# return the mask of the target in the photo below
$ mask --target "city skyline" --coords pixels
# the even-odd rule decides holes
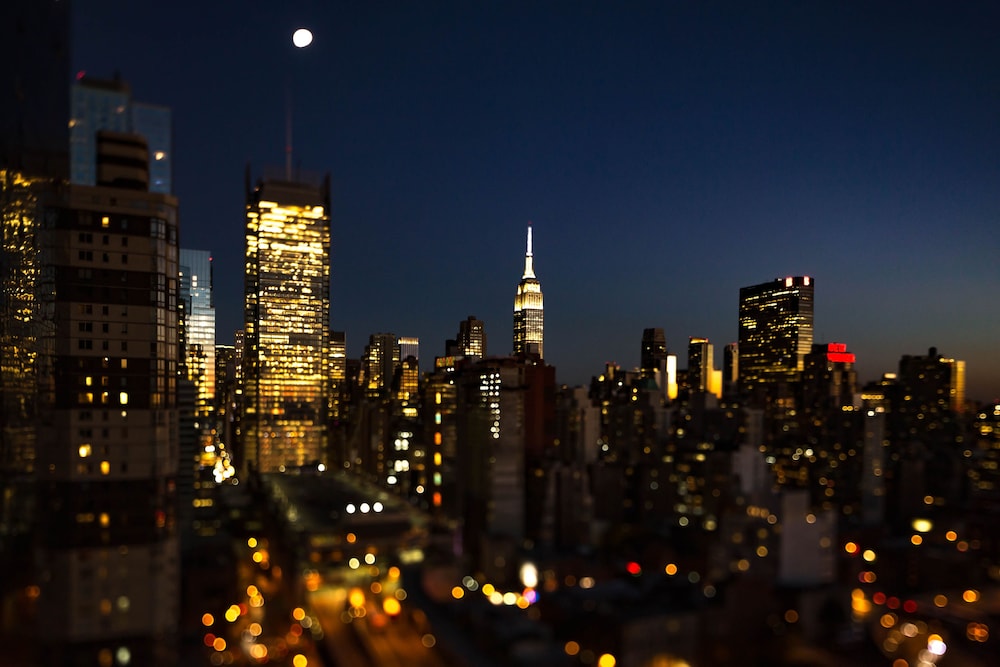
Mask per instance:
[[[358,358],[370,332],[399,330],[424,341],[424,369],[467,314],[475,313],[495,341],[510,340],[510,292],[520,274],[524,225],[531,219],[547,300],[546,357],[566,384],[583,384],[609,361],[637,367],[643,328],[663,327],[670,352],[682,355],[690,336],[709,338],[720,349],[737,338],[738,288],[791,274],[816,278],[815,341],[845,343],[856,355],[861,382],[895,371],[902,356],[924,354],[930,347],[967,362],[968,397],[985,401],[1000,394],[1000,360],[992,352],[1000,322],[989,301],[1000,286],[990,239],[1000,205],[994,185],[1000,134],[988,110],[997,108],[997,45],[988,34],[997,10],[985,4],[943,9],[930,5],[828,6],[752,8],[732,5],[635,4],[626,9],[546,7],[309,7],[299,2],[243,14],[235,3],[219,3],[191,18],[114,1],[75,9],[74,68],[104,79],[118,70],[139,99],[173,109],[174,189],[180,200],[182,247],[211,249],[216,267],[218,342],[227,343],[241,323],[242,175],[246,164],[282,163],[287,90],[291,90],[295,165],[332,174],[331,326],[347,333],[348,357]],[[314,30],[314,45],[294,53],[290,33],[301,24]],[[272,93],[240,105],[252,89]]]

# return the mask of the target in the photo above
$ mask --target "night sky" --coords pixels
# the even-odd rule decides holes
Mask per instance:
[[[181,201],[181,244],[213,251],[219,341],[229,343],[242,318],[244,170],[284,165],[286,90],[291,89],[295,164],[332,175],[332,327],[347,331],[348,355],[359,358],[371,332],[419,336],[425,370],[470,313],[486,321],[489,353],[510,353],[514,289],[521,275],[527,222],[533,221],[535,265],[546,303],[545,349],[561,383],[582,384],[612,360],[627,368],[637,365],[643,327],[664,327],[669,348],[685,363],[688,336],[710,337],[719,367],[724,344],[737,339],[738,288],[787,275],[811,275],[816,281],[816,342],[847,342],[864,382],[896,369],[901,354],[926,354],[928,347],[967,362],[970,398],[1000,398],[1000,5],[994,2],[404,2],[303,2],[76,0],[73,68],[107,79],[117,70],[131,84],[136,100],[170,106],[174,117],[174,189]],[[314,44],[295,50],[290,34],[301,25],[315,32]]]

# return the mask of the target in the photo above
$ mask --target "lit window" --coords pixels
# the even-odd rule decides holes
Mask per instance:
[[[90,456],[92,452],[92,448],[90,444],[81,444],[79,447],[79,454],[80,458],[86,458]]]
[[[127,405],[128,403],[128,393],[126,392],[120,392],[119,398],[121,406],[122,405]]]
[[[101,474],[106,475],[110,473],[110,462],[105,460],[101,462],[100,466]]]

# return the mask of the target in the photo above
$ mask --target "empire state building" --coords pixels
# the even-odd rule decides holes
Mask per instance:
[[[533,268],[532,239],[532,230],[529,222],[527,233],[527,244],[524,273],[518,285],[514,303],[514,320],[513,351],[515,355],[536,355],[543,359],[543,340],[544,320],[543,297],[540,284],[535,275]]]

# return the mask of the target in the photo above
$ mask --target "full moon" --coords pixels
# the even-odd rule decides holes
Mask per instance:
[[[300,28],[293,33],[292,40],[294,45],[299,48],[303,48],[311,44],[313,36],[310,30],[304,28]]]

